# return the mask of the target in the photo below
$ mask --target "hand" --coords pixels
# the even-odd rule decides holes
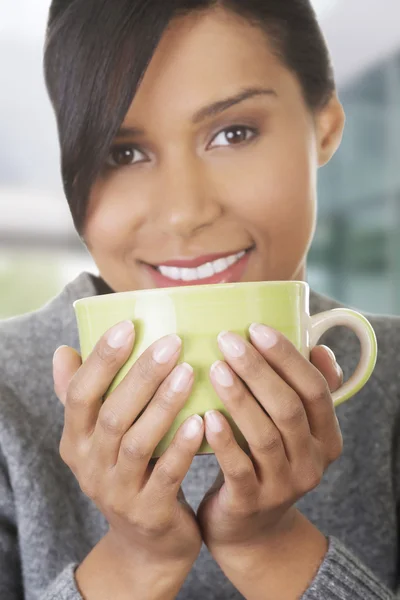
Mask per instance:
[[[342,450],[342,437],[330,394],[342,384],[343,375],[332,353],[327,347],[318,347],[313,350],[310,363],[282,334],[263,326],[251,326],[251,345],[238,335],[230,333],[219,335],[219,345],[227,362],[217,362],[211,369],[211,380],[220,398],[244,435],[249,445],[249,454],[245,453],[236,442],[228,422],[218,411],[206,413],[206,437],[214,451],[221,467],[219,476],[200,504],[197,515],[205,542],[212,552],[230,547],[251,549],[265,545],[271,537],[288,528],[297,520],[294,507],[295,502],[318,485],[327,466],[338,458]]]
[[[201,535],[194,512],[185,501],[180,486],[203,439],[203,421],[197,416],[187,420],[177,432],[170,446],[156,464],[150,464],[152,453],[189,397],[193,382],[193,369],[188,365],[176,365],[181,350],[181,340],[176,336],[168,336],[160,340],[143,353],[124,379],[103,403],[102,398],[113,379],[130,355],[134,340],[134,329],[132,323],[126,322],[112,329],[100,340],[87,360],[82,364],[81,358],[72,348],[62,347],[56,352],[54,359],[54,373],[55,391],[65,407],[65,424],[60,446],[61,457],[74,473],[84,493],[94,501],[109,523],[115,547],[121,549],[121,556],[135,556],[154,565],[179,561],[194,562],[201,548]]]

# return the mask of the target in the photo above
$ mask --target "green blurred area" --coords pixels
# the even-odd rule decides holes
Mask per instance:
[[[60,269],[60,260],[44,253],[37,254],[7,253],[7,257],[0,255],[0,318],[2,319],[25,313],[39,308],[51,298],[58,294],[63,285]]]

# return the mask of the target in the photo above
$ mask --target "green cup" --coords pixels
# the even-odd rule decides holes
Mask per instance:
[[[248,446],[244,437],[217,395],[209,379],[209,369],[214,362],[223,358],[217,343],[217,335],[224,330],[234,332],[249,340],[248,328],[254,322],[263,323],[283,333],[308,360],[310,352],[327,330],[335,326],[346,326],[356,334],[361,343],[361,357],[354,374],[332,396],[335,407],[355,395],[366,383],[374,370],[377,354],[377,343],[373,328],[365,317],[351,309],[335,309],[309,317],[309,287],[307,283],[295,281],[274,282],[252,282],[181,287],[127,292],[96,296],[77,300],[74,305],[78,326],[81,351],[83,362],[87,358],[100,338],[109,328],[123,320],[131,320],[135,325],[136,339],[133,351],[125,365],[116,376],[106,394],[105,399],[121,381],[137,359],[153,342],[168,334],[178,334],[183,343],[180,361],[189,363],[195,370],[195,381],[191,396],[176,418],[171,428],[155,449],[153,457],[161,456],[170,443],[179,426],[190,416],[197,413],[203,416],[207,410],[216,409],[223,413],[230,422],[239,445],[245,450]],[[197,454],[207,454],[214,453],[205,438]]]

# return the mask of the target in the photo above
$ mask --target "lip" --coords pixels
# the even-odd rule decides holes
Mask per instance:
[[[225,283],[233,283],[238,282],[242,279],[248,264],[251,255],[254,248],[250,248],[241,259],[221,273],[218,273],[208,278],[191,281],[175,280],[169,278],[163,275],[155,268],[147,264],[142,265],[152,279],[157,288],[179,287]],[[174,266],[184,268],[194,268],[202,264],[207,261],[208,257],[201,257],[201,262],[195,263],[199,259],[195,259],[191,262],[189,261],[163,263],[163,266]],[[208,256],[217,256],[212,261],[232,255],[232,253],[227,254],[211,255]]]
[[[183,268],[196,268],[200,266],[209,262],[213,262],[220,259],[229,257],[239,253],[243,251],[243,249],[223,253],[213,254],[209,254],[189,259],[190,258],[178,258],[163,262],[157,265],[151,265],[152,267],[161,266]],[[245,251],[248,252],[249,248]]]

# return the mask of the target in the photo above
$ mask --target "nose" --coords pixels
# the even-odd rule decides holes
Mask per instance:
[[[189,238],[200,230],[213,224],[221,216],[222,206],[218,201],[214,187],[207,177],[201,167],[186,162],[177,168],[165,168],[160,181],[159,201],[156,208],[157,212],[156,218],[160,231],[165,234],[177,236],[183,238]]]

